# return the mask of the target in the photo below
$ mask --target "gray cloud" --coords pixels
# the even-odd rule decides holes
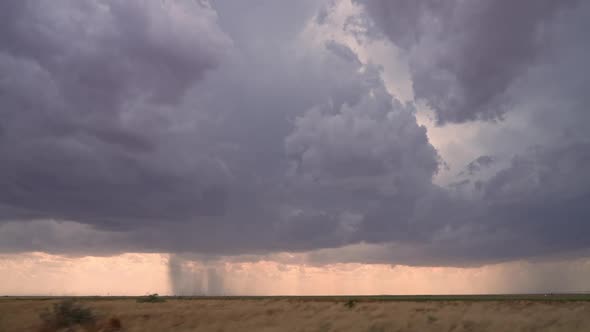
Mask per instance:
[[[217,64],[230,40],[215,26],[215,13],[211,8],[186,1],[166,3],[61,1],[49,3],[23,1],[3,4],[2,43],[0,47],[0,65],[5,79],[0,82],[4,97],[1,113],[7,128],[0,143],[3,192],[0,199],[3,204],[22,209],[39,218],[53,218],[94,222],[98,224],[125,227],[134,222],[143,223],[148,219],[185,219],[195,214],[218,214],[223,207],[224,191],[219,185],[226,175],[219,171],[215,158],[197,157],[189,169],[163,169],[156,158],[166,158],[165,146],[160,146],[158,131],[171,131],[167,105],[176,105],[187,89]]]
[[[494,162],[495,161],[493,157],[486,155],[482,155],[471,162],[466,166],[464,171],[463,171],[458,175],[462,175],[466,173],[469,175],[473,175],[486,168],[491,166]]]
[[[475,261],[509,260],[525,257],[541,257],[554,254],[580,251],[589,247],[582,234],[586,234],[590,229],[586,221],[590,213],[586,203],[590,197],[590,177],[588,171],[590,145],[586,142],[556,147],[538,147],[515,156],[507,167],[499,171],[489,179],[473,189],[476,202],[481,205],[476,209],[470,211],[471,215],[468,222],[457,226],[436,244],[436,253],[450,257],[461,257]],[[470,251],[473,246],[479,250]]]
[[[573,8],[580,1],[520,1],[516,3],[487,0],[473,1],[434,1],[430,0],[416,1],[405,0],[391,1],[360,1],[387,37],[399,47],[408,50],[415,98],[423,101],[436,112],[438,123],[461,122],[479,119],[486,120],[502,119],[504,115],[513,105],[513,100],[508,91],[514,81],[539,59],[539,55],[552,41],[545,31],[550,25],[551,19],[564,10]]]
[[[464,187],[469,185],[471,182],[472,181],[468,179],[464,179],[462,180],[453,182],[448,185],[449,187],[454,189],[459,190]]]
[[[491,27],[491,14],[500,12],[500,4],[482,1],[456,8],[453,3],[413,2],[404,7],[411,20],[383,28],[390,38],[416,55],[433,46],[431,24],[441,25],[447,33],[439,46],[454,61],[441,63],[434,52],[431,58],[415,58],[416,64],[432,63],[432,67],[414,67],[414,84],[418,99],[431,99],[441,122],[497,118],[503,111],[488,109],[509,85],[517,113],[530,123],[526,140],[515,140],[513,133],[498,135],[494,148],[466,166],[466,177],[451,190],[432,183],[442,162],[424,127],[417,124],[414,104],[401,102],[388,91],[382,77],[384,68],[365,60],[335,36],[312,36],[318,10],[333,16],[332,7],[314,1],[290,2],[286,8],[267,0],[246,4],[216,0],[212,5],[181,1],[160,2],[62,1],[45,4],[26,2],[0,4],[3,43],[0,47],[0,186],[0,250],[109,254],[122,251],[196,253],[208,256],[248,254],[255,256],[284,251],[315,251],[316,262],[349,261],[468,265],[582,250],[588,246],[579,234],[586,234],[588,176],[587,97],[581,98],[587,70],[578,68],[588,50],[577,42],[586,15],[556,19],[550,32],[568,56],[552,66],[546,65],[549,51],[538,64],[536,36],[559,6],[543,2],[532,14],[519,7],[523,23],[510,16],[507,25],[520,32],[505,42]],[[218,271],[202,267],[200,281],[185,281],[182,263],[171,262],[178,292],[212,294],[224,291]],[[357,253],[321,251],[361,244],[381,248]],[[511,144],[540,146],[526,151],[514,148],[514,157],[498,153]],[[436,106],[437,98],[455,98],[449,88],[462,90],[454,105]],[[481,18],[481,26],[461,34],[457,24]],[[489,39],[489,48],[472,53],[475,38]],[[433,95],[419,90],[430,83],[445,86]],[[452,82],[431,82],[439,71],[446,71]],[[365,5],[379,26],[384,24],[374,12],[377,3]],[[448,14],[458,18],[457,23],[445,23]],[[501,50],[495,63],[489,51]],[[384,21],[396,7],[386,7]],[[546,78],[555,77],[566,84],[551,82]],[[420,78],[418,68],[430,77]]]
[[[467,169],[471,175],[476,172],[477,172],[483,168],[488,167],[494,162],[494,158],[490,156],[485,155],[477,158],[473,161],[467,165]]]
[[[236,16],[235,8],[224,2],[218,2],[219,16],[210,6],[181,1],[158,4],[62,1],[47,8],[37,2],[5,9],[12,11],[5,39],[15,41],[2,48],[2,68],[9,80],[3,81],[5,122],[10,125],[1,142],[2,220],[57,219],[90,225],[106,237],[114,230],[113,248],[133,246],[150,250],[221,252],[239,252],[243,250],[310,249],[358,241],[358,223],[371,208],[358,203],[347,211],[340,211],[341,204],[371,196],[376,202],[428,185],[437,167],[437,155],[426,137],[425,129],[417,125],[410,105],[402,105],[385,90],[378,67],[362,64],[350,48],[333,40],[313,48],[298,39],[306,20],[313,16],[312,6],[294,6],[304,14],[290,25],[300,30],[275,30],[265,46],[246,42],[273,21],[274,6],[259,7],[262,20],[251,21],[246,17]],[[38,28],[52,32],[35,38],[30,29]],[[329,200],[314,202],[310,193],[317,197],[324,194],[334,195]],[[337,126],[324,143],[322,135],[333,124]],[[301,48],[305,56],[298,58],[290,55],[294,48]],[[22,28],[18,22],[30,22],[33,28]],[[57,250],[53,239],[45,249]],[[316,174],[322,182],[307,181]],[[371,187],[386,180],[381,189]],[[231,32],[232,41],[221,30]],[[315,110],[330,109],[322,115]],[[292,168],[301,159],[299,170]]]

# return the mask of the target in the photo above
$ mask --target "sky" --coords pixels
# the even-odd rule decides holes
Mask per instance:
[[[0,294],[105,295],[153,293],[188,295],[425,294],[590,291],[590,65],[590,45],[585,34],[590,28],[590,3],[579,0],[523,0],[516,3],[490,0],[251,0],[163,0],[159,1],[71,0],[40,1],[24,0],[0,2]]]

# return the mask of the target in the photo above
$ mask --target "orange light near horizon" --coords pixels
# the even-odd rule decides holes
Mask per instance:
[[[333,264],[321,266],[311,266],[303,264],[286,264],[270,260],[254,262],[231,262],[227,261],[207,262],[184,261],[180,272],[173,283],[170,277],[169,254],[144,254],[130,253],[108,257],[67,257],[37,252],[33,253],[0,255],[0,295],[103,295],[144,295],[150,293],[185,295],[361,295],[394,294],[404,295],[419,294],[469,294],[590,290],[590,259],[585,259],[548,263],[515,262],[471,268],[394,266],[384,264]]]

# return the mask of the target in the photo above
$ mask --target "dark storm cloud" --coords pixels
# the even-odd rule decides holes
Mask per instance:
[[[590,231],[588,203],[590,199],[590,142],[553,147],[536,147],[514,157],[508,166],[495,173],[491,178],[468,190],[469,180],[456,184],[469,193],[468,198],[462,198],[452,192],[440,191],[426,204],[422,205],[422,218],[415,218],[410,225],[395,230],[405,234],[391,244],[355,246],[342,249],[321,250],[310,255],[310,261],[317,264],[340,262],[362,262],[383,263],[394,262],[400,264],[435,266],[441,265],[456,266],[474,266],[526,258],[533,259],[587,255],[589,246],[586,235]]]
[[[125,227],[130,223],[149,223],[146,219],[185,219],[195,214],[215,215],[220,213],[225,195],[222,185],[223,177],[214,159],[205,157],[195,162],[191,169],[177,170],[163,169],[157,158],[166,158],[157,136],[160,129],[170,126],[166,106],[177,104],[183,93],[209,69],[215,68],[229,41],[215,26],[215,11],[189,1],[169,3],[133,1],[120,2],[58,1],[53,2],[9,1],[0,5],[3,14],[0,51],[0,67],[4,76],[0,86],[3,95],[0,113],[7,126],[1,141],[1,202],[40,218],[53,218],[86,221],[102,225]],[[4,220],[19,216],[5,215]]]
[[[512,106],[512,98],[507,92],[513,82],[537,61],[538,55],[551,41],[544,31],[554,17],[563,11],[574,7],[580,1],[572,0],[563,1],[537,0],[510,2],[488,0],[466,1],[406,0],[395,0],[369,1],[359,0],[386,36],[397,45],[409,52],[411,72],[415,98],[423,101],[436,112],[438,123],[463,122],[477,119],[490,120],[500,119]]]
[[[454,182],[453,182],[448,185],[451,188],[456,189],[460,189],[470,184],[472,180],[466,179],[458,181]]]
[[[482,155],[471,162],[465,167],[465,170],[460,172],[459,175],[473,175],[477,173],[483,169],[490,167],[494,162],[494,158],[490,156],[486,155]]]
[[[499,13],[502,5],[481,0],[457,9],[453,2],[408,2],[403,8],[411,19],[384,29],[390,37],[418,56],[439,46],[453,62],[417,57],[417,64],[434,64],[420,69],[435,76],[446,70],[452,82],[438,82],[445,88],[431,95],[418,91],[432,81],[414,75],[417,98],[447,98],[458,105],[443,109],[432,102],[441,122],[496,117],[501,111],[483,111],[510,85],[510,94],[528,100],[522,111],[530,119],[532,140],[539,148],[498,159],[483,155],[466,166],[466,176],[452,190],[432,184],[442,161],[429,141],[426,128],[417,124],[414,104],[402,102],[390,94],[382,78],[384,68],[362,60],[358,53],[333,36],[315,36],[313,28],[332,20],[317,21],[316,14],[333,15],[333,7],[314,1],[288,2],[284,8],[274,1],[258,0],[248,4],[217,0],[210,5],[191,1],[131,2],[64,0],[47,3],[28,1],[3,3],[0,54],[0,251],[34,250],[76,254],[111,254],[119,251],[194,253],[211,256],[325,249],[360,244],[381,248],[376,251],[318,253],[317,262],[349,261],[465,265],[583,249],[587,247],[580,235],[588,232],[583,222],[590,214],[582,203],[588,198],[586,112],[584,59],[588,48],[579,45],[580,36],[573,33],[586,23],[584,13],[560,22],[564,25],[546,32],[569,54],[548,70],[535,63],[538,30],[561,6],[543,2],[531,14],[519,3],[506,22],[518,32],[505,43],[503,30],[490,32],[491,13]],[[218,293],[224,288],[215,271],[202,266],[200,281],[185,286],[181,263],[172,261],[171,269],[180,292]],[[354,36],[369,22],[345,20],[346,32]],[[430,24],[441,25],[449,36],[433,42]],[[480,19],[481,26],[463,31],[455,24]],[[497,56],[501,69],[492,66],[489,50],[502,50]],[[492,45],[479,51],[474,40],[486,37]],[[459,17],[457,23],[443,23],[448,14]],[[459,98],[446,88],[462,90]],[[515,22],[513,15],[523,15],[523,22]],[[535,102],[549,107],[539,112]],[[527,75],[518,74],[530,66]]]
[[[51,5],[29,2],[5,8],[8,14],[3,38],[9,41],[1,49],[0,66],[7,79],[2,81],[2,115],[9,127],[1,141],[2,220],[57,219],[91,225],[86,229],[68,223],[45,226],[56,231],[72,228],[83,238],[95,228],[99,238],[113,237],[112,248],[150,250],[218,252],[239,252],[245,250],[313,249],[359,241],[359,226],[364,214],[387,204],[383,201],[426,188],[437,168],[437,153],[427,140],[425,129],[417,125],[411,105],[403,105],[386,91],[379,67],[362,64],[353,50],[335,41],[312,47],[297,39],[307,21],[316,13],[313,5],[300,3],[289,9],[302,14],[292,17],[284,29],[268,30],[268,24],[276,25],[272,12],[279,10],[269,3],[243,8],[258,19],[238,14],[232,4],[218,1],[219,17],[211,7],[186,1],[156,2],[58,2]],[[45,249],[59,251],[56,244],[63,237],[48,237]],[[264,45],[250,41],[263,31],[269,36]],[[3,231],[16,235],[13,223],[9,222]],[[291,55],[297,47],[303,52],[301,58]],[[366,206],[364,196],[375,202]],[[342,210],[342,205],[350,203],[349,210]],[[231,33],[232,41],[221,30]]]
[[[431,257],[445,257],[449,260],[482,261],[502,261],[527,257],[542,257],[555,254],[581,251],[588,248],[588,242],[584,235],[590,231],[588,203],[590,199],[590,144],[585,142],[553,147],[541,147],[533,148],[514,157],[507,167],[499,171],[488,180],[483,182],[475,196],[481,195],[474,204],[479,204],[477,209],[463,212],[469,215],[469,221],[451,228],[448,234],[442,233],[438,240],[432,243]]]
[[[348,61],[354,62],[358,64],[360,64],[361,63],[356,53],[355,53],[348,47],[332,40],[329,41],[325,43],[327,49],[331,51],[335,54]]]
[[[494,161],[493,157],[485,155],[477,158],[473,161],[468,164],[466,168],[469,174],[473,174],[479,171],[483,168],[489,167]]]

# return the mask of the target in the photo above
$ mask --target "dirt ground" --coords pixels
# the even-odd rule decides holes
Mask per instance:
[[[115,317],[123,326],[119,331],[137,332],[190,331],[368,331],[374,332],[385,331],[452,331],[456,332],[467,331],[590,331],[590,302],[509,300],[505,301],[358,301],[350,309],[344,300],[283,299],[170,299],[161,303],[139,303],[134,299],[82,300],[78,302],[94,311],[97,318],[96,326],[87,331],[116,331],[106,323]],[[58,300],[24,299],[0,299],[0,332],[40,331],[41,322],[40,313]],[[81,328],[74,328],[69,331],[86,331]]]

